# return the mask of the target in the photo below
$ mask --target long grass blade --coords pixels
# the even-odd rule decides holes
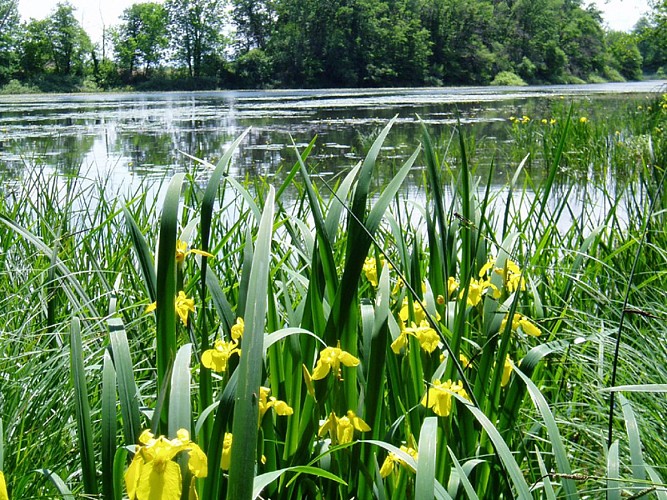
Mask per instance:
[[[108,350],[105,350],[103,360],[102,381],[101,416],[102,448],[101,446],[102,482],[102,491],[104,498],[112,499],[116,499],[116,493],[114,489],[113,472],[113,464],[116,451],[116,445],[117,423],[118,418],[116,404],[117,399],[116,386],[117,382],[116,375],[111,356]]]
[[[645,462],[643,456],[642,443],[638,425],[634,412],[630,403],[622,394],[618,395],[625,421],[628,443],[630,450],[632,474],[634,480],[643,481],[646,477]]]
[[[294,466],[269,472],[256,476],[254,480],[252,495],[253,500],[261,498],[261,493],[264,488],[288,472],[294,472],[300,474],[308,474],[330,480],[343,485],[347,486],[347,484],[344,480],[332,473],[317,467],[305,466]]]
[[[468,477],[468,476],[473,467],[482,461],[478,460],[472,460],[466,463],[466,465],[473,465],[467,470],[464,469],[454,454],[453,450],[448,446],[447,448],[453,463],[456,474],[452,473],[450,480],[449,493],[455,498],[458,490],[458,483],[462,484],[468,499],[475,500],[479,498],[472,485]],[[452,479],[456,476],[455,484],[452,485]]]
[[[151,250],[134,218],[128,209],[124,206],[124,215],[128,231],[134,247],[139,262],[139,266],[141,270],[150,301],[153,302],[157,300],[157,278]]]
[[[56,489],[61,496],[63,500],[75,500],[75,496],[58,474],[48,469],[37,469],[36,472],[40,473],[48,479],[49,479]]]
[[[88,393],[85,375],[80,325],[80,318],[74,317],[71,323],[70,334],[70,371],[74,394],[77,429],[77,438],[81,462],[84,491],[91,495],[97,495],[98,491],[94,450]]]
[[[621,500],[621,492],[619,478],[620,480],[620,468],[619,445],[619,441],[615,440],[609,449],[607,459],[607,500]]]
[[[534,404],[540,413],[547,431],[547,434],[551,443],[558,470],[562,475],[570,475],[572,472],[567,453],[554,417],[545,398],[531,379],[524,374],[518,367],[513,366],[513,370],[523,381],[526,385],[531,398]],[[570,479],[563,478],[562,483],[564,491],[568,498],[574,499],[579,498],[574,481]]]
[[[529,487],[520,468],[507,444],[491,421],[488,419],[480,409],[470,404],[465,400],[456,394],[455,397],[461,401],[467,410],[471,412],[488,435],[494,445],[497,454],[510,477],[514,485],[516,498],[523,500],[528,500],[532,499]]]

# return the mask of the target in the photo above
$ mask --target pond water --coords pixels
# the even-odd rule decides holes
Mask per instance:
[[[182,152],[214,162],[233,140],[249,126],[251,131],[237,153],[230,174],[240,178],[257,175],[271,176],[292,166],[296,158],[292,143],[302,149],[316,136],[316,144],[308,164],[315,174],[324,176],[348,169],[361,159],[377,134],[392,116],[398,115],[398,120],[388,138],[382,155],[383,161],[398,164],[415,150],[421,139],[420,119],[426,122],[433,137],[445,138],[450,135],[458,117],[465,128],[472,129],[476,138],[482,138],[481,151],[507,140],[510,115],[537,114],[541,106],[553,99],[600,101],[596,106],[602,114],[621,100],[663,90],[664,80],[615,84],[530,87],[475,87],[402,89],[241,91],[0,96],[0,179],[20,181],[24,172],[32,169],[101,178],[115,188],[145,178],[162,178],[192,163]]]

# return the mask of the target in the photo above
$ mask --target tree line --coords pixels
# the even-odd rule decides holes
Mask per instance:
[[[105,27],[102,41],[94,44],[77,19],[75,8],[67,2],[59,3],[45,19],[21,22],[18,12],[18,0],[0,0],[0,85],[27,85],[46,90],[129,88],[148,89],[322,87],[349,87],[596,82],[641,78],[644,72],[661,76],[667,68],[667,0],[653,1],[651,14],[641,19],[631,33],[605,30],[600,11],[577,0],[255,0],[171,0],[133,4],[124,11],[117,25]]]

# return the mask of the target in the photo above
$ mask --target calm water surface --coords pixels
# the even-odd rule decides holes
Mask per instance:
[[[251,131],[237,154],[230,174],[239,177],[258,175],[271,176],[292,166],[295,161],[294,142],[301,150],[316,136],[316,144],[308,164],[316,175],[327,176],[349,168],[360,160],[374,138],[391,117],[398,114],[398,121],[388,138],[382,155],[383,161],[397,164],[412,153],[420,141],[419,118],[427,124],[433,136],[447,138],[458,118],[491,151],[494,145],[507,139],[509,115],[535,115],[553,99],[601,101],[600,113],[620,100],[662,90],[666,82],[651,81],[616,84],[503,88],[496,87],[354,90],[227,91],[187,93],[144,93],[0,96],[0,179],[18,181],[32,168],[104,179],[112,186],[119,187],[140,179],[163,178],[171,172],[188,168],[192,163],[182,152],[214,162],[242,131],[251,126]]]

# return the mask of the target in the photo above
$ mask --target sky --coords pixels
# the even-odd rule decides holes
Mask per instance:
[[[117,24],[124,9],[141,0],[69,0],[76,9],[75,14],[94,43],[101,41],[104,26],[108,27]],[[611,29],[622,31],[630,31],[641,15],[649,10],[647,4],[648,0],[596,0],[583,3],[594,3],[602,11],[606,25]],[[23,19],[27,20],[31,18],[42,19],[48,16],[53,11],[59,0],[19,0],[19,10]]]

